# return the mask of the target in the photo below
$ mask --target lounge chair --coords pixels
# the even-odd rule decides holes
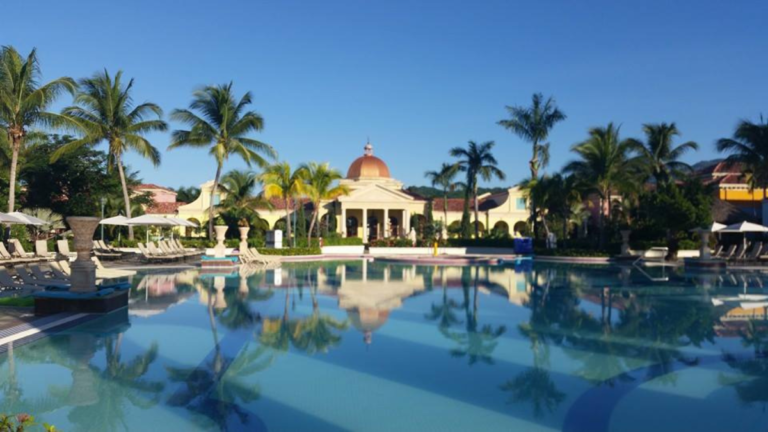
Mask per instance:
[[[148,242],[146,246],[150,253],[155,256],[160,257],[164,257],[171,260],[175,260],[181,258],[181,255],[175,254],[167,253],[159,248],[157,246],[154,242]]]
[[[723,245],[721,244],[717,244],[715,250],[712,254],[712,257],[715,258],[719,258],[722,253],[724,249]]]
[[[20,283],[14,280],[12,276],[5,270],[0,270],[0,286],[4,290],[8,289],[21,290],[30,290],[35,291],[42,290],[43,287],[36,285],[32,285],[24,283]]]
[[[49,272],[51,274],[46,274],[38,265],[32,265],[28,267],[30,271],[34,277],[41,280],[51,278],[49,279],[54,279],[66,281],[70,281],[69,276],[64,274],[60,272],[55,272],[52,270],[53,266]]]
[[[92,257],[92,260],[96,266],[96,273],[97,277],[105,279],[127,278],[135,275],[136,271],[131,270],[113,269],[107,268],[103,266],[98,257]]]
[[[728,247],[728,249],[718,258],[727,259],[728,259],[732,257],[736,251],[737,247],[737,244],[733,244]]]
[[[49,263],[49,268],[54,278],[61,279],[68,279],[70,274],[69,261],[63,261],[61,262],[53,262]],[[62,263],[66,263],[66,271],[65,273],[64,266]]]
[[[57,242],[57,246],[59,254],[63,256],[68,258],[72,258],[76,257],[76,254],[70,251],[69,246],[69,244],[67,240],[58,240]]]
[[[143,259],[148,262],[152,261],[157,262],[163,262],[168,261],[169,258],[165,256],[159,256],[154,254],[142,243],[138,243],[137,245],[141,253]]]
[[[757,241],[753,245],[749,252],[743,256],[743,260],[748,261],[755,261],[759,259],[760,255],[763,250],[763,242]]]
[[[12,249],[12,256],[19,258],[34,258],[34,253],[30,253],[26,252],[21,243],[18,239],[9,239],[9,243]]]
[[[746,253],[747,247],[744,243],[740,243],[742,244],[739,244],[734,253],[729,259],[734,260],[738,260],[742,259],[745,253]]]
[[[118,259],[122,257],[122,253],[115,253],[103,248],[98,242],[94,240],[93,243],[93,251],[94,255],[108,260],[113,259]]]
[[[266,264],[271,264],[280,263],[281,261],[277,256],[265,255],[260,254],[256,248],[247,249],[254,261],[260,262]]]
[[[180,250],[191,253],[197,255],[201,255],[205,254],[205,251],[194,248],[185,248],[182,243],[178,239],[174,239],[172,242],[177,246],[178,250]]]
[[[58,279],[46,278],[43,274],[43,278],[39,279],[33,276],[28,272],[26,268],[19,266],[15,267],[16,273],[25,284],[32,285],[37,285],[45,287],[49,286],[53,286],[59,288],[67,288],[72,285],[69,280],[64,280]]]
[[[48,251],[47,244],[47,240],[37,240],[35,243],[35,257],[50,260],[55,258],[56,254],[53,252]]]

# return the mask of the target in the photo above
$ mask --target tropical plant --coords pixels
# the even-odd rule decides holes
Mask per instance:
[[[300,169],[304,174],[304,181],[306,184],[305,192],[307,196],[313,204],[313,212],[311,218],[308,234],[308,238],[311,238],[314,227],[318,226],[318,237],[319,235],[319,218],[321,202],[327,200],[333,200],[341,196],[350,194],[348,186],[336,183],[339,179],[343,178],[342,174],[337,170],[330,167],[329,163],[323,163],[311,162],[302,165]]]
[[[288,162],[279,162],[267,167],[259,177],[260,182],[263,184],[263,193],[266,199],[277,197],[283,200],[285,208],[285,217],[287,228],[287,238],[292,239],[292,230],[290,220],[293,199],[306,193],[307,188],[305,180],[306,176],[305,170],[301,168],[296,170],[292,170]]]
[[[233,92],[233,82],[228,84],[213,86],[207,86],[194,92],[192,101],[187,109],[176,109],[171,114],[171,119],[189,126],[189,130],[175,130],[172,134],[172,140],[168,150],[186,146],[195,147],[210,147],[209,154],[214,157],[217,167],[210,195],[211,204],[209,208],[208,225],[209,238],[213,238],[214,203],[224,163],[233,155],[239,155],[249,166],[255,164],[261,167],[267,166],[267,162],[263,155],[269,158],[276,158],[276,151],[269,145],[248,137],[251,132],[257,132],[263,130],[264,120],[256,111],[245,111],[252,102],[252,95],[248,91],[238,100]]]
[[[491,181],[494,177],[500,180],[505,180],[505,174],[498,168],[498,164],[496,159],[491,152],[495,144],[492,140],[478,145],[475,141],[469,141],[467,148],[457,147],[450,150],[450,155],[459,159],[455,164],[458,170],[466,173],[466,186],[464,207],[466,212],[471,192],[474,201],[475,231],[475,237],[479,239],[479,227],[478,186],[478,180],[481,178],[486,181]],[[469,220],[462,217],[462,232],[466,238],[469,231]]]
[[[453,191],[460,186],[460,183],[454,181],[459,171],[456,165],[454,164],[443,163],[438,171],[426,171],[424,175],[430,182],[433,187],[440,187],[443,192],[443,225],[447,227],[448,199],[448,193]]]
[[[34,48],[25,59],[12,47],[4,46],[0,52],[0,135],[4,134],[11,151],[8,204],[8,212],[14,212],[15,205],[16,176],[19,154],[24,146],[30,128],[37,126],[57,127],[63,125],[65,121],[62,116],[46,111],[63,91],[74,93],[77,86],[74,80],[68,77],[57,78],[43,85],[39,84],[41,73],[39,61]]]
[[[670,180],[679,178],[692,171],[691,166],[678,160],[682,155],[691,150],[698,150],[698,144],[692,141],[686,142],[675,147],[673,141],[675,137],[681,135],[675,124],[662,123],[658,124],[643,124],[643,130],[646,136],[646,143],[633,139],[628,139],[634,151],[638,153],[639,162],[648,175],[654,178],[658,184],[667,184]]]
[[[221,187],[227,191],[226,197],[219,205],[225,212],[229,218],[238,221],[246,221],[250,224],[258,224],[261,220],[257,208],[269,208],[270,204],[260,195],[255,194],[256,187],[258,186],[258,178],[252,171],[240,170],[232,170],[225,174],[221,179]]]
[[[729,153],[726,162],[731,165],[740,164],[743,172],[746,176],[751,190],[768,188],[768,122],[761,116],[759,122],[755,123],[747,120],[740,121],[735,130],[732,138],[723,138],[718,140],[716,146],[718,151],[722,153]]]
[[[539,170],[548,165],[550,144],[546,142],[550,131],[556,124],[566,119],[566,115],[558,108],[553,98],[549,97],[545,101],[542,93],[535,93],[532,97],[532,103],[530,107],[515,106],[506,108],[511,118],[496,123],[511,131],[523,139],[531,143],[532,147],[532,157],[529,164],[532,179],[537,179],[539,175]],[[531,201],[531,215],[535,213],[537,203]],[[536,229],[536,222],[534,216],[534,226]]]
[[[573,146],[572,150],[580,158],[567,163],[563,172],[572,174],[589,189],[597,193],[600,203],[599,215],[600,247],[605,244],[605,212],[607,208],[609,219],[611,210],[610,202],[614,193],[636,187],[636,166],[631,157],[631,152],[633,148],[632,142],[620,139],[620,127],[610,123],[605,127],[596,127],[589,130],[589,139]]]
[[[580,187],[575,176],[564,176],[559,173],[552,176],[543,176],[536,180],[528,179],[522,182],[520,186],[526,198],[530,201],[536,201],[538,205],[533,217],[541,221],[548,236],[551,230],[547,219],[549,215],[557,216],[562,223],[562,230],[564,239],[567,235],[567,225],[572,215],[573,206],[581,202],[582,198]]]
[[[107,168],[110,172],[116,165],[121,183],[126,217],[132,218],[129,192],[123,162],[124,154],[132,150],[150,161],[156,166],[160,165],[161,153],[143,136],[150,132],[167,130],[167,124],[162,119],[162,109],[157,105],[148,101],[134,106],[132,94],[134,80],[130,79],[125,86],[122,81],[122,71],[117,71],[114,80],[106,70],[89,78],[80,80],[80,89],[75,97],[73,106],[66,107],[61,114],[68,119],[72,128],[84,136],[65,144],[53,153],[50,161],[55,162],[63,155],[72,152],[81,147],[106,141],[108,145],[108,161]],[[133,239],[133,228],[129,226],[129,239]]]
[[[190,203],[195,201],[200,195],[201,191],[199,187],[191,186],[186,187],[180,187],[176,190],[177,196],[177,202]]]

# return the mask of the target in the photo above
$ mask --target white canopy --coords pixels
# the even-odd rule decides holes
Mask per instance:
[[[191,227],[198,227],[193,223],[182,218],[170,217],[165,218],[171,221],[176,225],[178,226]]]
[[[690,232],[696,232],[694,233],[703,232],[719,232],[725,228],[726,228],[726,225],[715,222],[713,222],[710,227],[700,228],[695,228],[690,230]]]
[[[25,221],[10,214],[8,214],[0,212],[0,223],[19,224],[26,224],[26,222]]]
[[[122,215],[104,219],[100,221],[100,224],[105,225],[109,225],[128,226],[128,225],[127,221],[130,219]]]
[[[730,225],[718,231],[720,232],[727,233],[743,233],[754,232],[763,233],[768,232],[768,228],[764,226],[757,224],[745,221],[740,223]]]
[[[131,226],[175,226],[176,224],[166,218],[150,215],[144,215],[126,220],[126,225]]]
[[[49,222],[30,215],[25,214],[20,212],[13,212],[8,214],[9,215],[21,221],[20,223],[28,225],[37,225],[35,226],[45,225],[49,224]]]

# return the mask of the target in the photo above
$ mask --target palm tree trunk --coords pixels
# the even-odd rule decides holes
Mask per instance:
[[[311,246],[310,241],[312,237],[312,233],[314,228],[316,224],[316,220],[319,213],[319,208],[318,210],[319,204],[317,203],[313,203],[314,209],[310,222],[310,224],[307,237],[308,242],[308,246]],[[319,224],[317,224],[318,226],[318,232],[319,230]]]
[[[539,147],[538,142],[536,139],[533,144],[532,152],[533,150],[532,158],[529,163],[530,166],[531,178],[534,182],[538,180],[538,159]],[[530,209],[531,219],[533,227],[533,237],[537,239],[539,227],[536,215],[536,203],[533,195],[529,198],[530,204]]]
[[[290,245],[292,235],[291,220],[290,222],[291,201],[289,196],[285,196],[285,203],[286,223],[286,227],[287,236],[286,240]]]
[[[12,156],[10,170],[9,187],[8,208],[8,212],[11,213],[15,211],[15,191],[18,160],[21,144],[21,137],[16,135],[12,136]]]
[[[116,166],[117,165],[122,188],[125,210],[125,215],[129,220],[131,217],[131,209],[129,193],[128,192],[125,174],[121,159],[118,155],[115,159]],[[129,240],[133,240],[134,236],[133,227],[129,225],[128,228],[128,236]]]
[[[473,188],[474,202],[474,211],[475,233],[475,238],[478,239],[479,237],[478,211],[478,192],[477,183],[475,180]]]
[[[215,206],[214,199],[217,192],[221,174],[222,169],[222,165],[220,162],[217,166],[217,170],[215,175],[213,187],[211,191],[210,198],[208,228],[208,236],[209,240],[214,238],[213,228],[214,224],[214,214]]]
[[[599,211],[599,222],[598,220],[599,228],[599,248],[603,248],[604,244],[605,230],[605,198],[600,197],[599,202],[600,206]]]

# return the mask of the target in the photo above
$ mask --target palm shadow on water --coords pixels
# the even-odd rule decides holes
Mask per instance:
[[[746,405],[761,404],[764,413],[768,404],[768,321],[752,319],[746,323],[745,328],[739,331],[743,346],[753,348],[753,352],[749,354],[736,355],[728,352],[723,352],[723,360],[733,369],[740,373],[736,376],[722,372],[718,380],[723,385],[732,386],[741,402]]]

